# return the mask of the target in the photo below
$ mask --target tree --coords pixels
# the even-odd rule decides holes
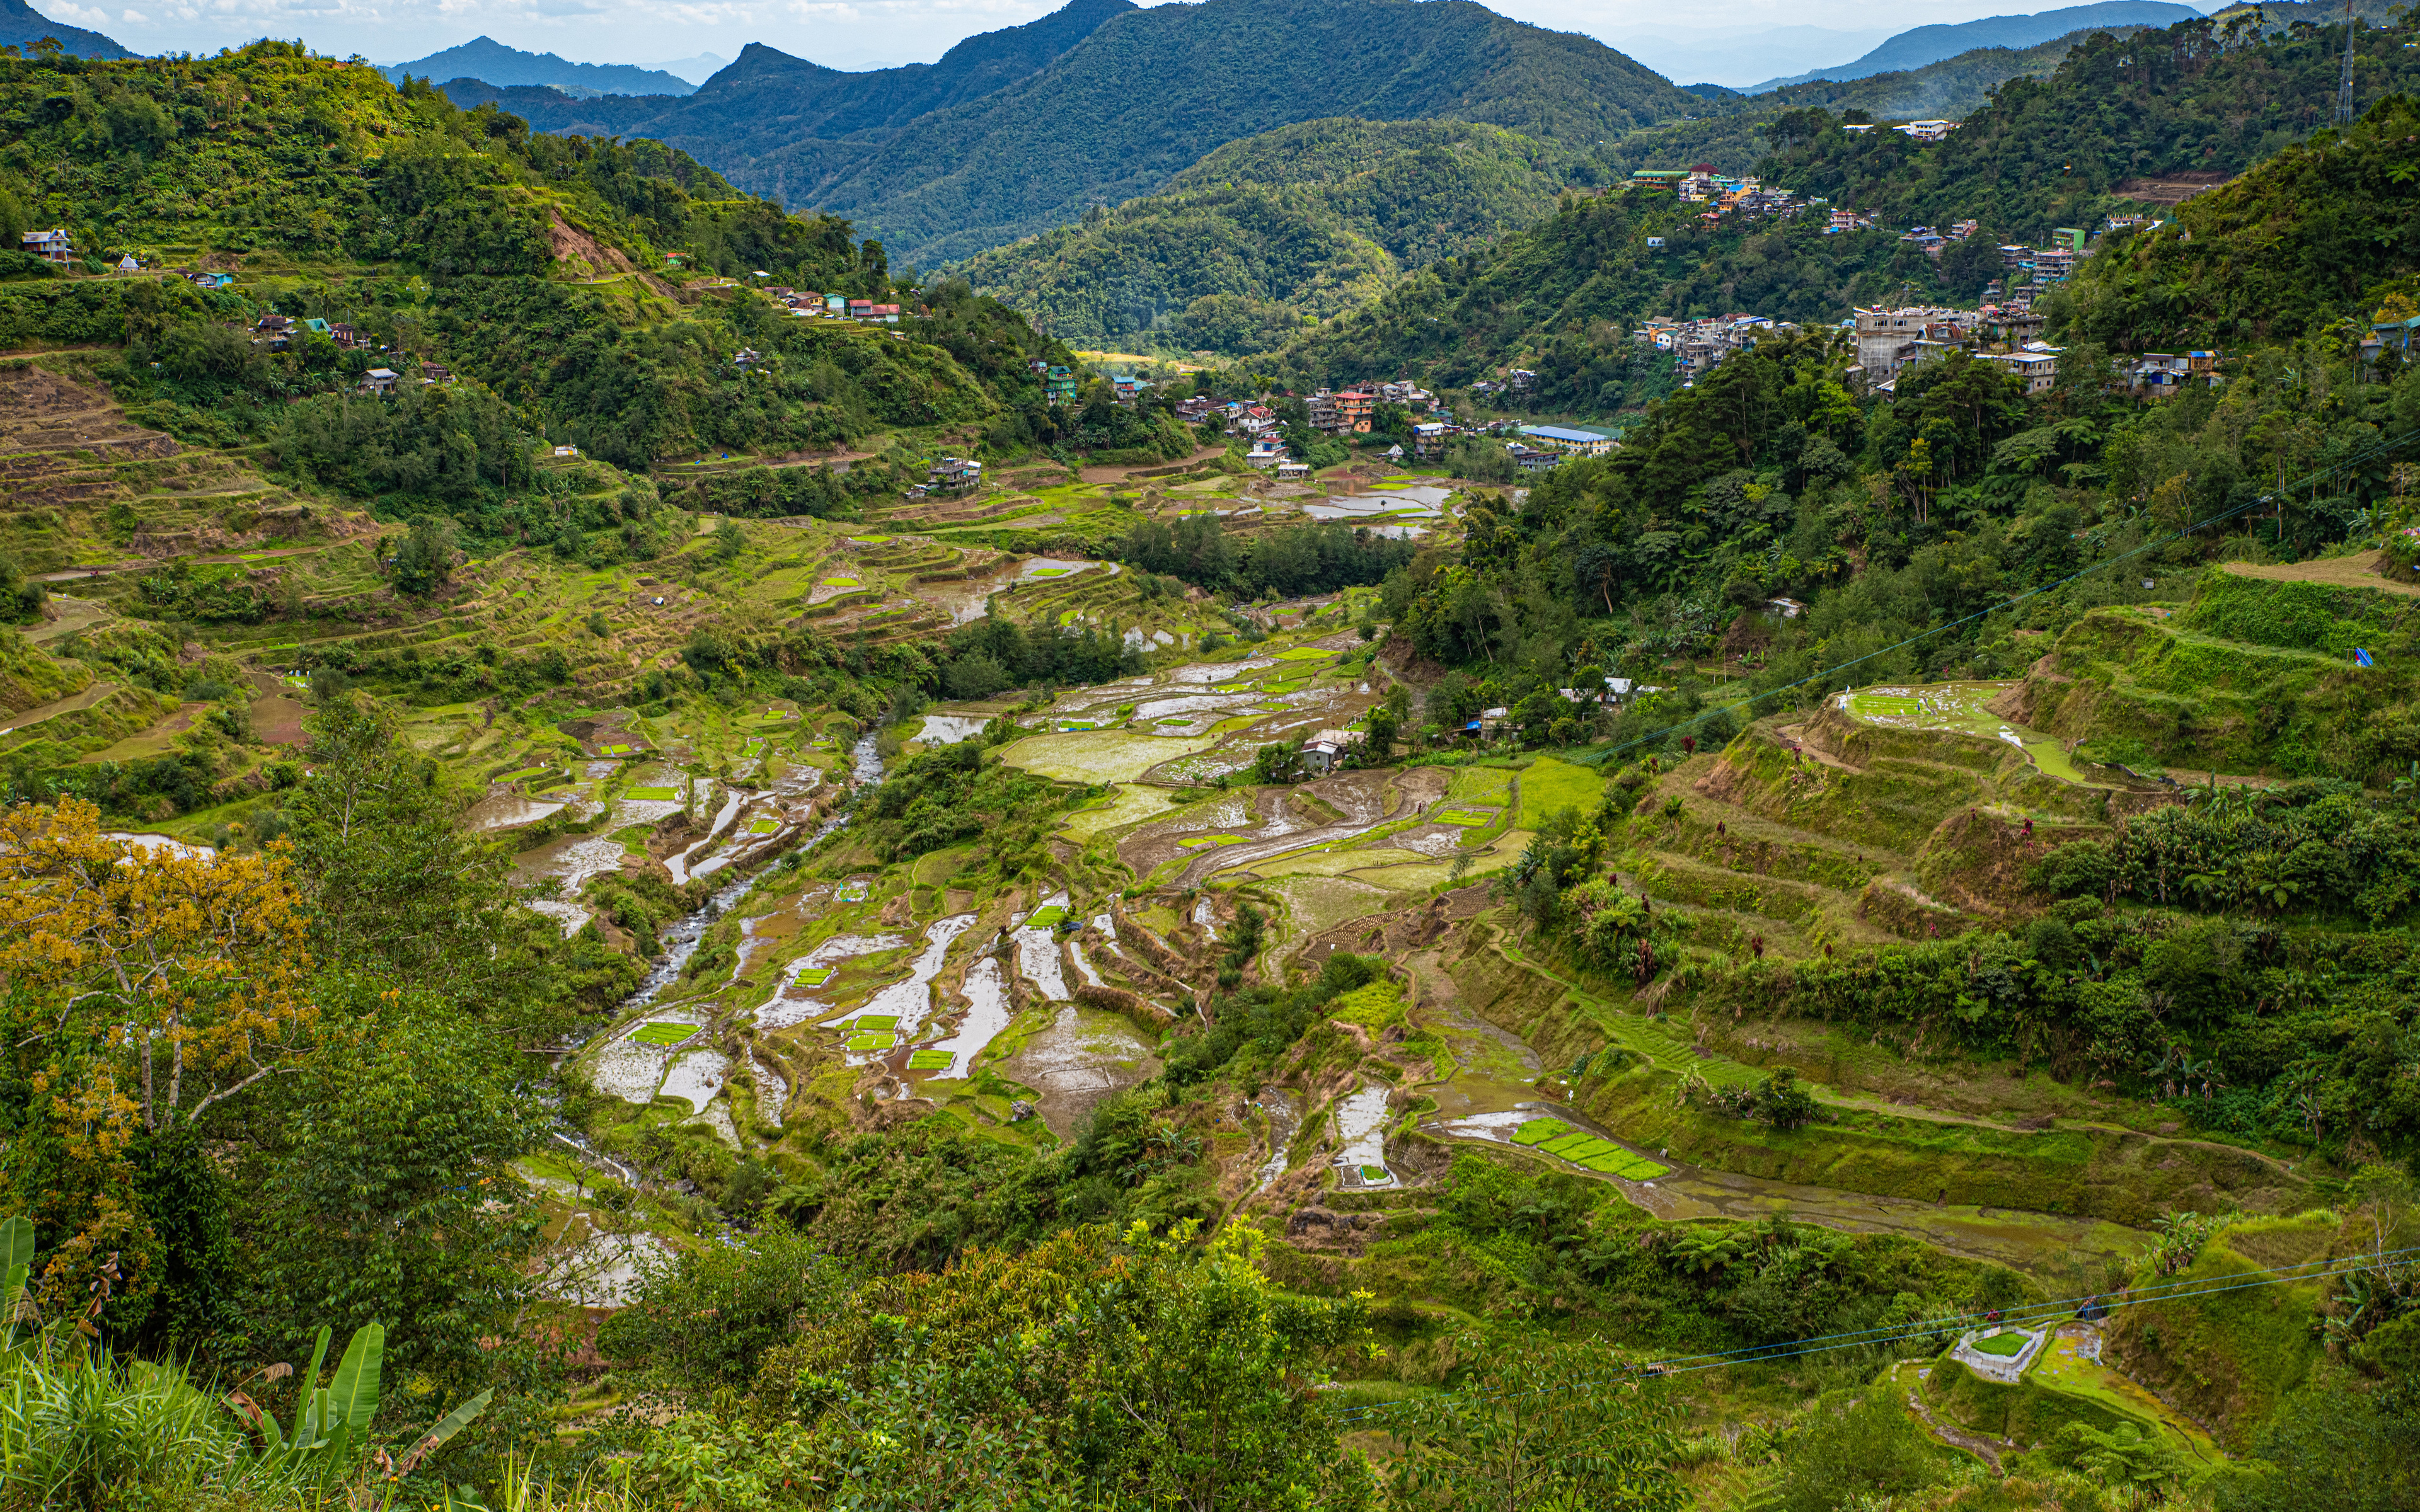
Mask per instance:
[[[1369,757],[1373,763],[1382,764],[1390,759],[1393,747],[1399,732],[1399,720],[1396,710],[1382,703],[1371,711],[1366,721],[1365,747]]]
[[[1394,1503],[1399,1508],[1463,1512],[1560,1512],[1567,1508],[1622,1508],[1626,1512],[1678,1512],[1691,1499],[1668,1464],[1677,1448],[1677,1413],[1658,1385],[1620,1379],[1620,1365],[1598,1350],[1568,1347],[1495,1355],[1458,1392],[1414,1400],[1388,1426],[1407,1443],[1394,1480]]]
[[[715,532],[715,551],[719,560],[726,564],[736,560],[746,549],[747,542],[745,533],[734,519],[726,517],[718,526]]]
[[[441,588],[451,575],[454,542],[451,528],[442,518],[431,516],[415,517],[394,559],[394,576],[396,588],[405,594],[423,597]]]
[[[1366,1463],[1339,1453],[1337,1422],[1315,1399],[1326,1352],[1366,1340],[1366,1295],[1333,1301],[1296,1298],[1280,1292],[1259,1269],[1260,1231],[1240,1226],[1220,1231],[1202,1252],[1192,1245],[1196,1221],[1187,1218],[1156,1239],[1139,1222],[1125,1239],[1132,1252],[1125,1264],[1092,1276],[1078,1310],[1086,1356],[1082,1396],[1070,1404],[1078,1418],[1082,1457],[1137,1504],[1255,1510],[1313,1505],[1338,1512],[1372,1504],[1374,1490]]]
[[[355,1327],[382,1319],[410,1319],[411,1327],[396,1336],[394,1365],[443,1371],[458,1385],[483,1377],[503,1363],[490,1353],[512,1347],[513,1321],[539,1292],[540,1220],[512,1163],[544,1139],[549,1112],[520,1077],[514,1053],[468,1019],[416,993],[349,981],[322,988],[332,1019],[320,1051],[282,1098],[283,1115],[246,1165],[258,1206],[246,1226],[258,1263],[244,1268],[256,1331],[271,1349],[296,1347],[317,1326]]]
[[[510,856],[465,827],[462,817],[470,800],[434,762],[407,747],[392,711],[357,692],[340,692],[326,700],[309,722],[305,757],[313,775],[298,788],[292,811],[293,869],[318,958],[333,969],[411,985],[522,1036],[551,1037],[571,1013],[556,963],[564,946],[551,922],[513,905],[527,895],[512,875]]]
[[[95,807],[70,797],[54,806],[20,804],[0,815],[0,973],[6,973],[5,1071],[0,1071],[0,1208],[19,1207],[43,1233],[63,1236],[52,1253],[45,1285],[54,1297],[78,1297],[113,1257],[127,1297],[113,1320],[132,1322],[128,1307],[147,1297],[158,1240],[138,1191],[137,1149],[156,1140],[178,1145],[216,1107],[298,1066],[312,1043],[318,1008],[303,987],[311,965],[299,903],[284,850],[212,858],[164,847],[143,850],[102,835]]]

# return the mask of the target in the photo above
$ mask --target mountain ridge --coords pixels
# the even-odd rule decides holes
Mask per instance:
[[[1743,92],[1755,95],[1786,85],[1823,80],[1846,81],[1877,73],[1910,70],[1985,47],[2023,50],[2077,31],[2124,25],[2163,26],[2202,17],[2202,11],[2172,0],[2099,0],[2094,3],[2035,13],[1988,17],[1960,23],[1933,23],[1900,32],[1852,62],[1752,85]]]
[[[547,85],[566,89],[621,95],[688,95],[696,87],[673,73],[633,65],[574,63],[551,53],[536,54],[510,47],[484,34],[468,42],[411,61],[384,67],[380,70],[394,82],[407,76],[432,79],[473,77],[501,85]]]
[[[30,55],[34,45],[46,38],[56,39],[70,56],[104,59],[128,59],[140,55],[102,33],[52,20],[30,7],[25,0],[0,0],[0,46],[14,45]]]

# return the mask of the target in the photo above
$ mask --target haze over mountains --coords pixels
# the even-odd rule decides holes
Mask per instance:
[[[1140,10],[1125,0],[1076,0],[1042,21],[966,39],[937,63],[849,75],[757,45],[691,96],[570,100],[551,90],[448,83],[447,93],[464,106],[492,100],[541,130],[658,137],[696,156],[747,190],[848,216],[903,260],[923,264],[966,255],[1154,190],[1221,144],[1300,121],[1344,115],[1386,121],[1447,116],[1577,145],[1703,110],[1703,103],[1634,60],[1588,38],[1526,26],[1466,0],[1410,5],[1345,0],[1311,11],[1276,0],[1228,0]],[[1134,80],[1189,80],[1183,91],[1136,89]]]
[[[2102,0],[2098,3],[2022,15],[1996,16],[1961,23],[1931,24],[1899,33],[1853,62],[1764,81],[1749,89],[1749,94],[1818,79],[1842,80],[1918,68],[1979,48],[2024,49],[2081,30],[2124,26],[2165,26],[2199,18],[2204,12],[2173,0]]]
[[[473,77],[498,85],[545,85],[574,95],[687,95],[696,87],[691,82],[672,72],[628,65],[573,63],[551,53],[532,54],[504,45],[485,36],[413,61],[388,66],[381,69],[392,81],[410,76],[441,81]]]

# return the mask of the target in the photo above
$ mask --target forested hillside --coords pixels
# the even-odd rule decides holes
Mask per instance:
[[[436,80],[465,109],[490,101],[525,116],[535,130],[570,134],[642,136],[665,140],[730,171],[755,193],[785,197],[750,175],[748,165],[768,153],[800,141],[815,141],[830,173],[861,159],[878,143],[923,114],[971,101],[1034,72],[1078,43],[1102,23],[1133,8],[1128,0],[1070,0],[1059,9],[1034,22],[967,38],[935,63],[858,72],[839,71],[754,42],[691,95],[577,99],[542,86],[496,87],[505,81],[471,79]]]
[[[2096,37],[2071,51],[2049,79],[2013,78],[1944,142],[1923,147],[1893,132],[1845,135],[1830,121],[1814,117],[1777,120],[1770,132],[1779,149],[1763,171],[1775,182],[1877,213],[1893,225],[1946,224],[1973,216],[2008,240],[2040,240],[2056,224],[2089,225],[2108,210],[2125,180],[2192,171],[2235,174],[2329,122],[2345,40],[2344,29],[2304,26],[2264,39],[2256,25],[2203,21],[2125,39]],[[2355,65],[2358,105],[2420,85],[2420,51],[2406,46],[2416,35],[2409,13],[2398,26],[2360,29]]]
[[[2036,14],[2001,16],[1919,26],[1899,33],[1860,57],[1844,64],[1753,86],[1751,94],[1816,80],[1849,81],[1882,73],[1912,70],[1962,54],[1980,51],[2024,51],[2059,38],[2097,30],[2118,31],[2164,26],[2197,19],[2200,12],[2169,0],[2102,0],[2097,3],[2044,10]]]
[[[1769,148],[1759,170],[1766,180],[1880,216],[1880,228],[1830,237],[1807,216],[1780,223],[1700,226],[1668,202],[1631,195],[1574,199],[1540,224],[1419,272],[1366,309],[1337,317],[1290,346],[1284,366],[1305,382],[1357,380],[1413,371],[1439,383],[1465,383],[1511,364],[1537,369],[1541,408],[1604,414],[1650,393],[1657,364],[1628,341],[1631,323],[1650,314],[1684,318],[1744,311],[1789,321],[1836,323],[1858,301],[1970,302],[2000,273],[1993,243],[2044,239],[2055,224],[2091,225],[2128,204],[2112,191],[2129,177],[2240,165],[2317,127],[2333,90],[2328,40],[2317,34],[2224,43],[2208,22],[2127,39],[2095,37],[2074,50],[2048,80],[2013,79],[1942,144],[1923,145],[1888,130],[1852,134],[1826,110],[1790,110],[1758,127]],[[2360,259],[2280,301],[2304,319],[2316,301],[2348,300],[2362,278],[2390,270],[2373,260],[2401,237],[2381,227]],[[2370,34],[2362,78],[2420,83],[2420,54],[2401,44],[2420,35],[2408,19],[2401,30]],[[1900,226],[1979,220],[1980,234],[1935,260],[1897,240]],[[2398,187],[2381,204],[2371,190],[2344,203],[2346,215],[2392,215]]]
[[[1378,123],[1340,119],[1305,123],[1230,144],[1177,176],[1165,192],[1085,214],[1083,222],[978,255],[956,267],[978,288],[1026,313],[1061,339],[1081,344],[1149,342],[1173,349],[1244,354],[1280,346],[1297,327],[1373,300],[1403,270],[1474,246],[1533,221],[1552,207],[1571,158],[1565,149],[1498,129],[1449,122]]]

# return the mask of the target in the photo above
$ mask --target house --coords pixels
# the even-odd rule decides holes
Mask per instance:
[[[2415,334],[2420,334],[2420,315],[2406,319],[2376,321],[2371,332],[2359,345],[2363,360],[2375,363],[2389,349],[2408,359]]]
[[[1110,374],[1108,380],[1110,386],[1113,399],[1120,403],[1131,406],[1140,400],[1148,391],[1148,384],[1137,376],[1125,374]]]
[[[140,270],[140,263],[131,253],[122,255],[116,266],[117,272],[132,272]]]
[[[732,359],[734,365],[745,372],[760,366],[763,360],[761,354],[752,347],[742,347]]]
[[[381,395],[390,395],[395,393],[400,376],[393,370],[383,367],[369,369],[364,376],[362,386],[366,393]]]
[[[1421,422],[1413,425],[1413,450],[1416,455],[1424,457],[1441,454],[1448,441],[1452,427],[1445,422]]]
[[[934,492],[962,493],[981,485],[983,470],[981,462],[970,459],[945,456],[938,460],[929,471],[927,487]]]
[[[1483,710],[1481,716],[1482,733],[1492,738],[1518,733],[1518,727],[1511,722],[1511,710],[1507,707],[1499,706]]]
[[[1568,455],[1582,456],[1598,456],[1609,453],[1617,444],[1611,439],[1593,432],[1549,425],[1523,425],[1520,432],[1525,439],[1546,448]]]
[[[1297,758],[1305,769],[1322,775],[1334,771],[1343,756],[1350,739],[1349,733],[1331,729],[1319,730],[1297,752]]]
[[[1917,141],[1929,143],[1943,141],[1959,123],[1946,120],[1918,120],[1900,124],[1893,129]]]
[[[1401,444],[1392,444],[1384,455],[1392,462],[1401,463],[1406,455],[1404,449]]]
[[[893,304],[878,304],[865,300],[848,300],[846,303],[845,313],[849,317],[862,322],[894,324],[898,323],[900,306]]]
[[[1274,470],[1276,476],[1281,481],[1295,481],[1307,479],[1311,471],[1308,462],[1289,458],[1279,461]]]
[[[837,316],[847,316],[852,301],[844,294],[833,293],[824,296],[824,303],[827,313]]]
[[[1786,597],[1778,597],[1768,601],[1765,611],[1783,619],[1795,619],[1803,613],[1807,607],[1804,603]]]
[[[2031,342],[2012,352],[1982,354],[1978,360],[2000,365],[2024,381],[2028,395],[2048,392],[2055,386],[2057,359],[2063,349],[2039,342]]]
[[[1073,405],[1077,398],[1077,380],[1072,368],[1062,364],[1047,364],[1044,373],[1046,395],[1048,404]]]
[[[1646,245],[1652,251],[1664,249],[1666,243],[1666,238],[1652,236],[1646,239]]]
[[[1273,412],[1265,407],[1256,405],[1244,409],[1233,427],[1248,436],[1260,436],[1276,429],[1278,422]]]
[[[419,364],[424,387],[453,382],[453,376],[448,365],[425,361]]]
[[[343,349],[352,349],[360,345],[360,336],[356,328],[349,323],[336,322],[327,326],[327,332],[337,347]]]
[[[582,455],[580,449],[575,445],[555,445],[551,449],[551,456],[560,459],[577,459]]]
[[[1854,312],[1853,328],[1858,349],[1858,363],[1871,378],[1885,378],[1917,357],[1919,343],[1936,347],[1963,343],[1965,330],[1974,317],[1971,312],[1931,307],[1877,308],[1857,307]]]
[[[55,228],[48,231],[26,231],[21,234],[21,252],[54,264],[64,265],[70,263],[75,255],[70,236],[64,229]]]
[[[1517,469],[1524,473],[1532,473],[1550,470],[1561,460],[1560,455],[1555,452],[1537,449],[1517,443],[1511,443],[1506,447]]]
[[[1196,396],[1177,402],[1173,409],[1178,419],[1187,424],[1198,424],[1207,418],[1213,407],[1208,397]]]
[[[1260,438],[1251,442],[1244,459],[1253,467],[1272,468],[1285,460],[1288,455],[1285,447],[1280,440]]]
[[[1507,385],[1512,392],[1525,392],[1534,388],[1537,377],[1535,370],[1516,369],[1509,370],[1507,377]]]

